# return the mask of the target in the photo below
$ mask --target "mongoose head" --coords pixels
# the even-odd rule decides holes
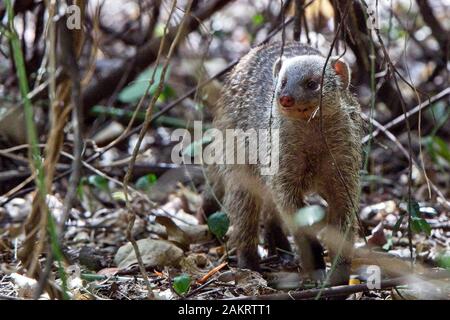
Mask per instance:
[[[275,63],[273,67],[273,75],[276,82],[275,95],[275,102],[279,112],[287,118],[307,121],[318,115],[323,68],[327,58],[317,55],[305,55],[288,58],[279,58]],[[331,57],[328,61],[323,82],[322,97],[322,115],[328,115],[333,114],[340,107],[339,98],[342,91],[348,89],[350,81],[350,70],[347,63],[337,57]]]

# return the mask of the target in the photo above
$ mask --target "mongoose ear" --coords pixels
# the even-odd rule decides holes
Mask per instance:
[[[279,57],[275,62],[273,66],[273,76],[275,79],[278,75],[285,60],[285,58],[283,57]]]
[[[331,65],[339,77],[340,77],[343,84],[344,89],[348,89],[351,79],[351,72],[349,67],[347,63],[339,57],[332,57],[331,60]]]

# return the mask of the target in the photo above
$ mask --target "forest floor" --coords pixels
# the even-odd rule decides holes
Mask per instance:
[[[151,183],[152,176],[145,176],[135,184],[142,189],[131,201],[137,217],[131,234],[137,239],[153,293],[157,299],[223,299],[267,295],[272,299],[287,293],[309,292],[308,298],[317,297],[321,284],[302,280],[301,271],[295,262],[284,263],[276,256],[269,256],[264,244],[259,245],[262,273],[236,269],[236,253],[214,238],[207,225],[200,225],[195,215],[199,207],[201,182],[180,184],[182,169],[170,169]],[[67,278],[67,290],[74,299],[147,299],[147,284],[138,267],[136,258],[126,236],[128,221],[123,192],[120,187],[99,176],[87,176],[80,192],[82,200],[78,210],[72,210],[63,239],[64,265]],[[365,283],[368,279],[367,266],[381,265],[381,283],[410,274],[410,254],[405,202],[397,200],[407,187],[406,169],[383,174],[383,178],[364,176],[360,216],[367,242],[360,235],[355,243],[356,255],[352,265],[352,284]],[[412,242],[415,272],[423,277],[414,279],[410,286],[388,287],[384,290],[362,290],[349,295],[349,299],[449,298],[450,279],[448,275],[431,280],[429,272],[449,268],[450,227],[449,212],[442,200],[436,197],[433,201],[418,201],[417,219],[425,223],[413,225]],[[0,242],[0,297],[14,299],[30,298],[37,285],[36,281],[21,274],[20,245],[24,239],[22,232],[31,204],[32,192],[23,198],[16,198],[1,207],[0,231],[2,235]],[[47,199],[56,222],[64,207],[57,193]],[[417,172],[414,198],[427,198],[426,180]],[[51,279],[56,286],[62,286],[61,276],[55,263]],[[159,204],[155,206],[150,205],[148,198],[158,198]],[[46,257],[40,257],[41,265],[45,265]],[[328,269],[332,264],[326,256]],[[156,190],[165,190],[165,194]]]

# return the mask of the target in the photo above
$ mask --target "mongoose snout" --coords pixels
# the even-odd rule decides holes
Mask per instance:
[[[295,101],[292,97],[284,95],[280,97],[280,104],[285,108],[289,108],[293,106],[294,106]]]

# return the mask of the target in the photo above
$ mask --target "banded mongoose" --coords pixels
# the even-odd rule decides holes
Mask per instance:
[[[321,91],[322,74],[326,59],[317,49],[295,42],[286,43],[281,58],[281,43],[277,42],[257,47],[245,55],[227,77],[219,102],[219,106],[214,122],[215,127],[223,131],[227,129],[279,129],[279,171],[273,175],[261,175],[260,164],[227,164],[212,166],[208,169],[221,180],[211,179],[218,198],[223,197],[223,207],[229,215],[233,229],[230,240],[237,248],[238,267],[259,270],[259,257],[257,251],[260,215],[266,217],[264,227],[267,232],[266,238],[272,245],[285,250],[290,250],[289,244],[282,232],[284,225],[294,237],[305,278],[323,278],[325,267],[322,247],[315,235],[310,229],[296,225],[293,217],[304,204],[304,196],[310,193],[318,193],[328,203],[327,223],[335,228],[348,242],[351,248],[357,227],[354,214],[359,203],[359,172],[361,161],[361,137],[360,106],[349,91],[350,73],[348,65],[341,59],[332,56],[328,61]],[[351,253],[343,251],[330,278],[332,284],[348,283]],[[328,249],[332,262],[336,256],[336,247]],[[205,207],[211,206],[211,199],[206,198]],[[322,109],[320,113],[319,102],[322,90]]]

